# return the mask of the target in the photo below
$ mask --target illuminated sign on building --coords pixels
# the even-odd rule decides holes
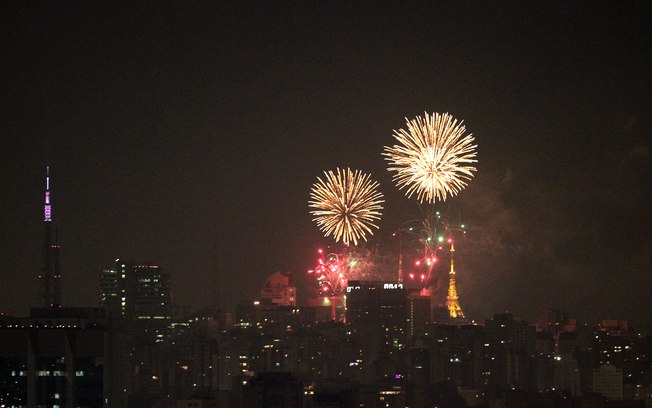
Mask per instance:
[[[374,284],[368,285],[357,285],[347,286],[346,291],[348,294],[354,290],[367,289],[391,289],[389,290],[398,289],[404,289],[404,285],[402,283],[384,282],[374,282]]]

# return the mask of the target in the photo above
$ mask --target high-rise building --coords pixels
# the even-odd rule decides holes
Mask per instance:
[[[162,349],[160,345],[170,338],[168,327],[172,320],[169,277],[159,266],[148,262],[139,262],[130,260],[116,259],[113,266],[103,270],[100,277],[100,305],[104,307],[109,318],[111,336],[110,341],[115,351],[112,356],[112,382],[106,385],[112,394],[119,395],[119,400],[114,399],[112,406],[149,406],[150,402],[160,397],[163,369]]]
[[[420,335],[424,333],[431,322],[430,314],[431,304],[431,299],[427,296],[420,296],[416,291],[409,291],[407,299],[407,322],[408,334],[411,336]]]
[[[48,307],[57,307],[61,305],[60,286],[59,255],[59,246],[55,237],[53,241],[52,212],[49,166],[46,169],[46,183],[44,207],[44,227],[43,256],[41,273],[39,275],[39,296],[41,300],[41,306]]]
[[[346,289],[347,301],[347,321],[352,324],[362,323],[370,319],[375,319],[385,326],[390,326],[398,330],[405,331],[407,320],[406,310],[407,302],[407,290],[402,283],[387,282],[379,281],[349,281]]]
[[[486,384],[501,387],[513,387],[521,389],[528,389],[535,381],[528,363],[528,356],[533,355],[536,345],[536,329],[525,321],[516,318],[509,313],[494,314],[494,318],[485,322],[486,343],[484,345],[484,367],[483,376]]]
[[[372,383],[397,373],[399,351],[405,347],[408,331],[407,295],[408,291],[402,283],[375,281],[349,281],[346,290],[346,319],[355,333],[361,339],[359,365],[362,371],[361,378],[363,382]]]
[[[296,306],[296,287],[293,283],[291,274],[278,271],[271,275],[267,280],[260,293],[261,298],[261,302],[266,303],[283,306]]]
[[[158,265],[127,260],[116,259],[114,267],[103,269],[100,280],[100,304],[106,308],[109,316],[140,320],[164,321],[170,319],[172,310],[170,295],[169,275],[162,270]]]

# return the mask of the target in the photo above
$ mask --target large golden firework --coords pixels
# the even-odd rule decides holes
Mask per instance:
[[[336,172],[330,171],[324,171],[325,179],[317,177],[317,181],[311,189],[309,207],[316,209],[309,212],[315,216],[314,220],[327,238],[332,234],[336,242],[343,241],[347,246],[351,241],[355,246],[360,239],[367,241],[367,233],[373,235],[372,228],[379,228],[375,223],[380,219],[382,207],[380,204],[384,202],[382,193],[377,190],[379,183],[371,180],[370,176],[358,170],[353,171],[348,168],[346,170],[337,168]]]
[[[429,115],[425,112],[424,117],[419,116],[412,120],[406,119],[407,129],[394,130],[393,136],[400,143],[391,147],[385,146],[383,155],[390,164],[387,170],[397,172],[392,178],[400,189],[407,188],[405,194],[409,199],[415,192],[420,202],[445,201],[448,195],[454,196],[465,187],[476,169],[468,164],[477,162],[475,149],[477,146],[472,144],[474,140],[471,134],[465,135],[465,126],[447,113],[442,114],[436,113]]]

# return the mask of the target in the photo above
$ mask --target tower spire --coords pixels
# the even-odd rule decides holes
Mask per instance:
[[[449,311],[450,318],[463,318],[465,317],[460,306],[458,301],[459,297],[456,290],[456,286],[454,264],[454,244],[451,240],[450,259],[449,284],[447,300],[446,305]]]
[[[47,222],[51,222],[52,220],[51,206],[50,195],[50,177],[49,166],[46,166],[46,187],[45,192],[44,215],[44,221]]]
[[[52,209],[50,185],[50,168],[46,165],[45,195],[44,210],[44,228],[43,251],[43,261],[41,273],[39,276],[39,295],[41,299],[41,305],[45,307],[54,307],[60,305],[59,268],[59,247],[58,242],[52,242]]]

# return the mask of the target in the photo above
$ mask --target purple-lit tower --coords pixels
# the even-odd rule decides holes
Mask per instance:
[[[57,242],[53,242],[52,237],[52,214],[51,201],[50,182],[49,165],[46,168],[46,183],[44,213],[44,230],[43,253],[43,263],[41,273],[39,276],[39,295],[41,299],[41,305],[45,307],[56,307],[60,306],[60,283],[59,260],[59,246]]]

